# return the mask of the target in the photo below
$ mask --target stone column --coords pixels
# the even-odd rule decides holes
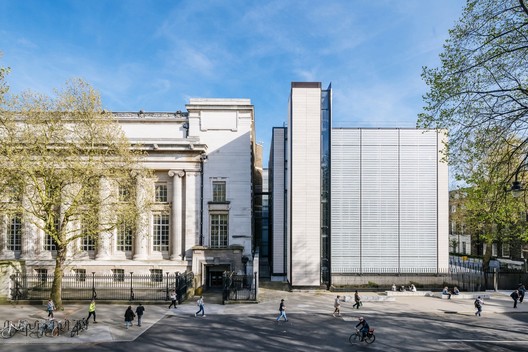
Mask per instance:
[[[140,211],[136,228],[136,232],[134,240],[134,251],[133,260],[144,260],[148,258],[149,225],[150,226],[149,218],[148,199],[149,201],[148,182],[143,176],[137,176],[136,191],[137,196],[136,199],[137,205]]]
[[[172,200],[171,213],[171,228],[172,230],[170,242],[171,246],[171,253],[170,260],[182,260],[182,206],[183,202],[182,200],[183,196],[182,189],[182,180],[186,173],[182,170],[170,170],[168,174],[173,178]]]
[[[99,221],[101,228],[105,228],[112,221],[111,216],[116,216],[111,211],[110,207],[112,194],[111,184],[109,180],[104,177],[100,177],[100,188],[99,193],[101,202],[101,206],[99,210]],[[96,260],[109,259],[112,253],[112,246],[111,241],[112,233],[107,231],[101,231],[97,243],[97,249],[95,257]]]
[[[200,195],[199,178],[200,174],[199,171],[190,171],[186,170],[185,197],[185,233],[183,239],[184,254],[182,260],[188,255],[190,259],[192,255],[192,247],[200,244],[200,235],[199,231],[200,217]]]

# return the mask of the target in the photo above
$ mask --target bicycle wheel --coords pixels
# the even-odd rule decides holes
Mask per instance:
[[[37,337],[40,338],[44,335],[45,327],[41,326],[37,331]]]
[[[16,332],[16,329],[12,326],[8,326],[2,330],[2,336],[5,340],[6,339],[13,337]]]
[[[59,326],[56,326],[51,332],[51,336],[56,337],[57,335],[58,337],[60,333],[60,329]]]
[[[366,343],[369,344],[373,343],[375,340],[375,335],[373,334],[367,334],[367,336],[365,338]]]
[[[355,344],[357,340],[359,335],[355,333],[352,333],[349,337],[349,343],[354,344]]]
[[[75,324],[71,331],[71,337],[73,337],[77,334],[78,334],[79,327],[78,324]]]

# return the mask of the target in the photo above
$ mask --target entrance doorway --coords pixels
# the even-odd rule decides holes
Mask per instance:
[[[223,287],[223,274],[225,271],[229,271],[230,268],[229,265],[217,265],[213,266],[208,266],[207,269],[207,288],[216,289],[222,289]]]

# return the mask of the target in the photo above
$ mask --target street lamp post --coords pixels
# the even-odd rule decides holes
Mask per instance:
[[[130,301],[133,301],[134,300],[133,283],[132,284],[133,278],[133,272],[130,272]]]

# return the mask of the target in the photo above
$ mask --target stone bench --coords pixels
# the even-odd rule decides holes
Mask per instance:
[[[490,294],[476,293],[461,293],[457,295],[453,294],[451,295],[451,299],[475,299],[479,297],[479,296],[483,299],[490,299],[491,295]],[[442,299],[448,299],[449,297],[450,296],[440,293],[436,293],[435,296],[437,296],[441,298]]]
[[[431,296],[433,295],[432,291],[414,291],[416,292],[410,291],[385,291],[385,294],[388,296]]]
[[[362,302],[377,301],[395,301],[394,297],[380,296],[381,295],[372,296],[360,295],[361,300]],[[344,302],[355,302],[354,297],[355,296],[344,296],[343,298]]]

